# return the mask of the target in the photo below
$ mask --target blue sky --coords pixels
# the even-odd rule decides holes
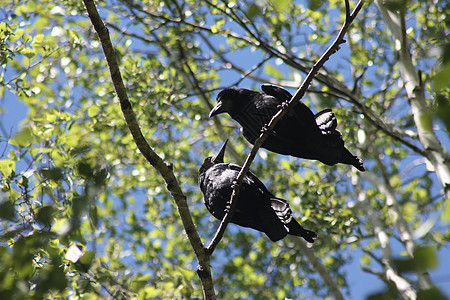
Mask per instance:
[[[365,299],[366,296],[379,291],[386,286],[384,283],[373,275],[363,272],[360,267],[359,262],[362,253],[359,249],[350,254],[353,256],[353,261],[344,268],[346,272],[351,295],[348,299]],[[0,99],[0,103],[3,112],[0,116],[0,121],[5,129],[13,134],[20,128],[21,121],[25,119],[27,115],[27,109],[25,105],[17,100],[16,96],[6,90],[4,99]],[[447,267],[450,266],[450,250],[447,244],[439,253],[440,262],[437,269],[431,272],[431,276],[434,283],[450,297],[450,269]],[[249,66],[259,61],[259,57],[253,54],[243,54],[233,56],[233,59],[239,59],[235,62],[242,62],[244,59]],[[239,78],[233,77],[233,71],[221,78],[224,85],[236,82]],[[3,150],[9,151],[3,134],[0,141],[0,153],[7,153]],[[403,250],[402,244],[393,241],[394,253],[398,253]],[[245,80],[239,85],[242,87],[249,87],[250,81]],[[343,50],[339,55],[344,58],[346,54],[345,46]],[[332,66],[335,62],[335,57],[328,63]],[[445,148],[449,149],[448,139],[446,139],[447,144]],[[440,225],[446,226],[444,223]]]
[[[363,254],[358,248],[350,255],[354,256],[352,262],[344,267],[343,269],[347,274],[348,283],[350,288],[350,295],[349,299],[364,299],[369,295],[373,293],[378,292],[385,287],[384,283],[373,275],[366,273],[362,271],[359,264],[360,258]],[[11,131],[13,135],[20,129],[20,123],[27,117],[27,109],[24,104],[17,100],[16,96],[7,90],[4,98],[0,100],[3,113],[0,116],[0,121],[7,131]],[[449,296],[450,294],[450,269],[447,267],[450,266],[450,250],[447,244],[439,253],[439,264],[437,269],[431,272],[431,276],[434,283]],[[10,147],[5,143],[5,138],[2,134],[0,144],[0,151],[2,152]],[[404,248],[398,243],[393,242],[394,250],[396,254]]]

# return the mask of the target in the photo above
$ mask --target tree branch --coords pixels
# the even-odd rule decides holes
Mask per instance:
[[[388,214],[393,222],[394,222],[400,235],[400,239],[404,246],[408,255],[412,258],[414,257],[414,251],[417,246],[417,244],[411,232],[408,224],[404,218],[394,190],[389,181],[390,177],[385,167],[378,157],[380,156],[377,152],[374,156],[378,166],[380,168],[382,175],[382,179],[370,172],[366,174],[361,174],[362,178],[368,180],[373,186],[378,188],[382,194],[386,195],[386,205],[388,208]],[[431,288],[433,286],[430,278],[427,272],[416,271],[416,274],[419,280],[419,287],[424,290]]]
[[[400,11],[398,15],[394,12],[388,10],[382,0],[375,0],[376,3],[382,15],[383,19],[391,31],[394,38],[400,46],[398,50],[399,58],[398,62],[405,89],[408,96],[415,124],[417,128],[420,143],[423,145],[424,156],[429,160],[434,167],[439,180],[443,188],[444,195],[448,200],[450,197],[450,161],[445,153],[439,140],[432,129],[432,119],[430,111],[427,106],[423,86],[417,75],[418,71],[414,67],[412,60],[407,44],[404,12]]]
[[[388,234],[384,231],[384,225],[378,212],[370,204],[366,194],[359,190],[358,197],[361,205],[374,229],[373,230],[380,243],[381,257],[381,263],[383,266],[385,279],[392,281],[395,285],[402,298],[406,300],[415,300],[417,297],[416,293],[410,283],[397,273],[393,264],[393,259],[391,246]],[[359,180],[357,177],[356,179],[357,183]]]
[[[309,261],[320,276],[327,286],[334,299],[339,300],[343,300],[345,299],[337,286],[332,278],[331,278],[329,270],[327,270],[320,260],[316,257],[314,253],[311,249],[307,247],[306,243],[300,238],[295,238],[295,244],[303,254],[305,254]]]
[[[168,190],[175,201],[180,216],[187,235],[199,263],[198,274],[202,283],[203,291],[205,299],[215,299],[215,295],[210,266],[210,257],[206,252],[203,244],[194,224],[187,204],[186,197],[183,193],[179,184],[172,170],[172,165],[164,162],[149,145],[146,140],[141,131],[130,102],[128,98],[126,89],[123,82],[114,48],[111,42],[108,30],[104,24],[97,10],[93,0],[83,0],[90,19],[100,40],[107,61],[114,87],[118,97],[122,111],[129,129],[138,148],[147,160],[161,175],[165,181]]]
[[[239,194],[239,188],[255,157],[259,149],[263,143],[280,119],[286,114],[288,110],[295,106],[304,95],[311,82],[320,69],[331,56],[333,54],[340,49],[340,45],[345,42],[344,37],[351,23],[364,4],[364,0],[360,0],[356,6],[355,10],[351,13],[349,7],[348,0],[346,0],[346,19],[337,36],[331,45],[314,65],[300,87],[289,102],[282,107],[278,113],[274,115],[270,122],[262,128],[262,134],[255,142],[253,147],[236,179],[235,185],[230,200],[230,210],[225,215],[213,239],[207,247],[208,252],[212,253],[219,243],[234,212]]]

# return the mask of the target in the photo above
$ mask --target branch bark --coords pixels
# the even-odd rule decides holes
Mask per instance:
[[[378,211],[375,210],[366,197],[366,195],[361,189],[358,195],[360,203],[370,222],[373,227],[373,230],[380,243],[381,257],[381,262],[383,266],[385,279],[393,282],[400,294],[402,299],[409,300],[415,300],[417,296],[416,292],[409,282],[398,274],[393,264],[393,259],[389,236],[384,229],[384,225]]]
[[[197,272],[202,283],[203,293],[205,299],[215,299],[215,294],[210,265],[210,257],[205,250],[203,243],[197,231],[191,216],[187,203],[186,197],[182,191],[178,181],[173,172],[172,165],[164,162],[149,145],[142,133],[128,97],[126,89],[123,82],[114,48],[111,42],[108,30],[104,24],[98,12],[93,0],[83,0],[90,19],[100,40],[107,61],[111,76],[112,81],[119,100],[122,111],[129,129],[138,148],[147,160],[161,175],[165,181],[168,190],[174,199],[185,230],[192,247],[197,257],[199,264]]]
[[[365,172],[365,174],[361,174],[361,177],[370,182],[371,182],[372,186],[379,188],[382,194],[386,195],[386,205],[388,208],[388,214],[392,221],[395,225],[400,235],[400,239],[404,246],[409,257],[414,258],[414,250],[416,249],[417,245],[411,232],[408,224],[402,215],[402,213],[393,188],[390,184],[386,176],[383,176],[384,181],[371,172]],[[433,285],[428,274],[429,273],[417,271],[416,274],[419,280],[418,282],[420,289],[425,290],[430,289]],[[383,169],[382,163],[378,161],[378,166]],[[376,221],[372,220],[376,223],[381,220]],[[373,207],[369,208],[373,211]]]

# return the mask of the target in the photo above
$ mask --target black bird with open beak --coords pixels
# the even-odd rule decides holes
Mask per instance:
[[[254,174],[248,171],[241,185],[235,212],[231,219],[231,223],[246,227],[252,228],[265,233],[273,242],[283,239],[288,234],[302,237],[312,244],[317,236],[315,232],[305,229],[293,218],[293,214],[286,200],[275,197]],[[204,202],[209,212],[218,219],[222,220],[229,203],[233,189],[233,184],[242,168],[239,165],[224,163],[224,155],[228,139],[223,145],[218,154],[212,157],[206,158],[199,170],[199,184],[204,196]]]
[[[310,109],[301,101],[292,109],[278,122],[273,131],[261,146],[276,153],[314,160],[318,160],[327,165],[333,165],[340,163],[351,165],[361,171],[365,171],[362,160],[351,154],[344,144],[341,133],[336,130],[337,120],[331,109],[326,109],[314,115]],[[252,145],[260,135],[262,127],[267,124],[280,109],[283,104],[290,100],[292,96],[286,89],[273,85],[262,85],[262,92],[233,87],[222,90],[217,97],[217,105],[211,110],[209,117],[223,113],[227,113],[242,126],[244,136]]]

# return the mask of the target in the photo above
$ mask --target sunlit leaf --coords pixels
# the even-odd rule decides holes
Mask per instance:
[[[15,168],[15,162],[10,160],[0,160],[0,172],[4,178],[5,178],[11,175]]]

